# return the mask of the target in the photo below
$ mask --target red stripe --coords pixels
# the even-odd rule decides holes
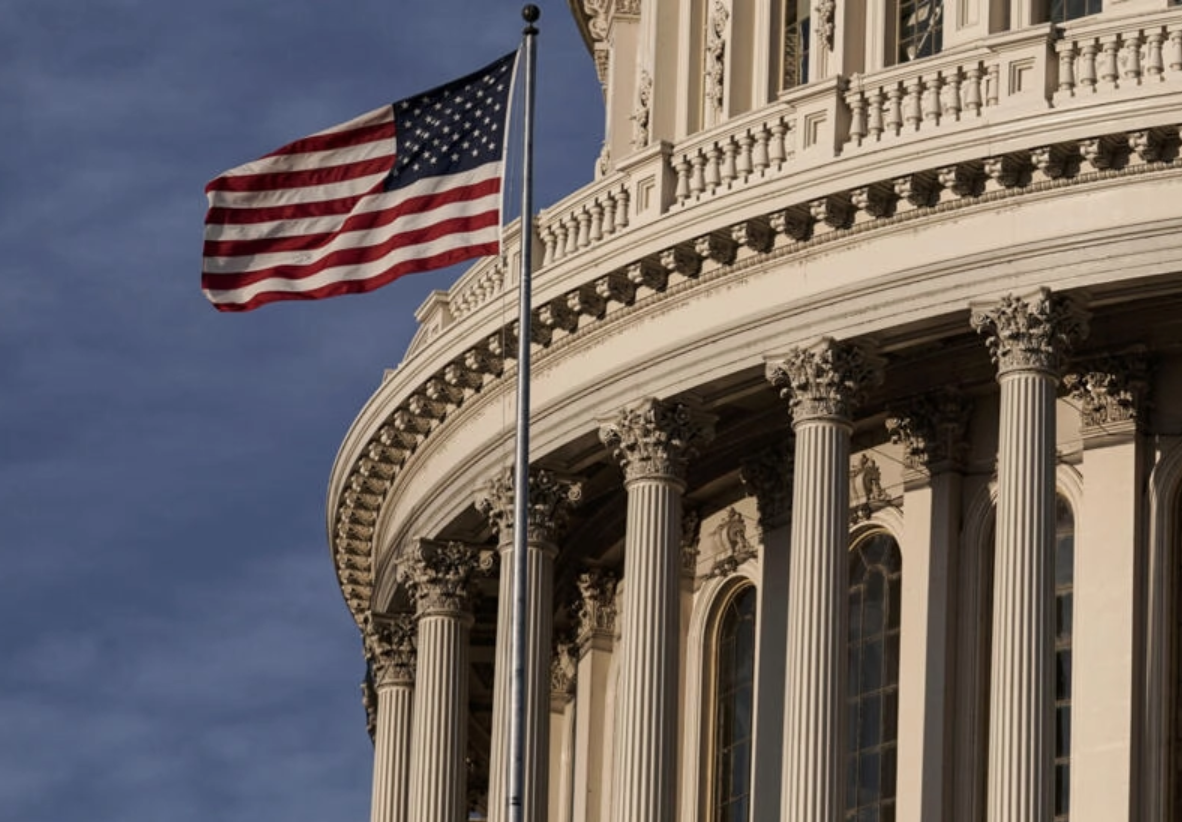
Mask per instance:
[[[429,211],[436,208],[454,203],[473,200],[498,193],[500,189],[500,179],[496,178],[478,184],[459,187],[404,200],[387,209],[351,215],[334,231],[306,235],[226,241],[205,241],[203,256],[210,257],[250,256],[256,254],[308,250],[324,246],[338,234],[355,231],[361,231],[389,224],[401,216]],[[355,202],[357,198],[345,198]]]
[[[391,151],[389,155],[351,163],[287,172],[224,176],[211,181],[206,188],[207,194],[216,191],[237,192],[275,191],[333,184],[390,171],[393,167],[394,159]]]
[[[313,290],[302,292],[263,292],[244,303],[212,303],[216,309],[223,312],[241,312],[248,311],[269,303],[293,300],[313,300],[329,297],[373,291],[405,275],[444,268],[469,259],[498,254],[500,250],[499,243],[493,242],[460,248],[429,257],[400,262],[385,271],[363,280],[345,281],[330,283]]]
[[[269,157],[291,154],[334,150],[354,146],[385,139],[391,139],[395,136],[396,128],[391,108],[390,121],[322,135],[314,135],[294,141],[264,156]]]
[[[499,224],[499,209],[495,208],[485,212],[444,221],[413,231],[396,234],[380,244],[337,250],[314,262],[304,265],[282,265],[254,271],[235,273],[202,272],[202,287],[213,290],[229,290],[241,288],[259,281],[271,278],[281,278],[293,280],[303,279],[328,269],[359,265],[379,260],[400,248],[430,242],[452,234],[469,232]]]

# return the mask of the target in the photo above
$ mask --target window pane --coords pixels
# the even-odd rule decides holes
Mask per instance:
[[[1070,756],[1071,728],[1071,713],[1069,707],[1058,707],[1056,713],[1055,758],[1065,758]]]
[[[883,643],[881,639],[862,644],[862,649],[860,691],[864,693],[878,689],[882,686],[883,661]]]
[[[712,819],[716,822],[748,822],[751,760],[753,693],[755,588],[748,585],[735,595],[724,608],[718,630],[718,641],[714,650],[716,663],[714,718],[713,786],[714,790]]]
[[[878,754],[868,754],[860,756],[859,769],[858,803],[864,805],[877,803],[881,797],[879,780],[880,776],[880,760]]]
[[[864,634],[869,635],[881,633],[884,628],[885,586],[885,579],[881,573],[872,570],[867,583],[864,606],[864,616],[862,628]]]
[[[858,747],[863,750],[869,748],[876,747],[882,743],[882,700],[878,694],[861,699],[858,727]]]

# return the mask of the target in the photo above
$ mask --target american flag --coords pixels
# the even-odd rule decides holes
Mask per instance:
[[[273,301],[319,298],[373,290],[405,274],[433,270],[472,258],[499,253],[501,228],[501,178],[510,96],[517,55],[515,51],[473,74],[296,141],[261,158],[226,172],[205,186],[210,205],[205,220],[202,290],[219,311],[245,311]]]

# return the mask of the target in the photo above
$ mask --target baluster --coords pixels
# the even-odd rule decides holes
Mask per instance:
[[[761,172],[769,166],[768,147],[769,133],[765,125],[761,124],[755,134],[755,145],[753,151],[753,165],[756,171]]]
[[[554,253],[556,237],[553,229],[549,224],[540,231],[543,244],[543,256],[542,267],[549,265],[555,261]]]
[[[617,193],[615,215],[615,225],[617,229],[621,231],[627,228],[629,224],[629,218],[628,209],[630,197],[627,187],[622,185]]]
[[[603,236],[609,236],[615,233],[616,227],[616,221],[615,217],[617,208],[616,196],[613,192],[609,191],[605,193],[603,201]]]
[[[720,175],[723,182],[728,184],[735,180],[737,175],[736,168],[736,159],[737,145],[732,137],[727,137],[723,147],[723,156],[721,166]]]
[[[907,82],[907,93],[904,110],[904,118],[910,130],[918,132],[922,119],[921,94],[922,82],[918,77]]]
[[[1127,79],[1139,84],[1142,72],[1141,53],[1142,40],[1139,32],[1133,32],[1125,38],[1120,57],[1120,61],[1124,68],[1123,76]]]
[[[1164,73],[1162,53],[1162,48],[1165,37],[1164,32],[1159,29],[1150,33],[1147,38],[1147,57],[1144,72],[1149,79],[1161,80]]]
[[[710,191],[715,190],[719,185],[721,181],[720,174],[720,161],[722,154],[718,147],[717,143],[713,143],[706,152],[707,160],[705,171],[705,182]]]
[[[1060,92],[1073,94],[1075,86],[1075,74],[1074,70],[1076,55],[1076,51],[1073,43],[1069,41],[1062,41],[1058,44],[1059,78],[1058,88]]]
[[[566,252],[567,256],[577,253],[580,247],[579,243],[580,239],[579,222],[576,216],[572,214],[568,216],[566,220],[567,228],[567,243]]]
[[[946,84],[941,92],[942,116],[946,118],[951,118],[954,122],[959,120],[962,102],[961,95],[962,80],[959,69],[953,69],[946,79]]]
[[[985,103],[986,107],[998,105],[1000,92],[1000,70],[998,64],[989,65],[986,81],[986,98]]]
[[[866,111],[867,103],[865,96],[861,91],[856,91],[846,95],[846,102],[851,111],[850,134],[850,140],[860,146],[868,133],[867,115]]]
[[[690,189],[691,195],[695,196],[699,195],[704,191],[706,184],[704,169],[706,162],[706,157],[700,150],[692,158],[692,170],[690,180]]]
[[[778,119],[771,125],[771,139],[769,143],[769,161],[773,164],[780,165],[786,160],[785,141],[785,135],[787,131],[787,127],[782,120]]]
[[[690,163],[684,154],[678,160],[674,167],[677,177],[677,181],[675,191],[675,197],[678,203],[684,202],[690,195]]]
[[[978,63],[969,68],[967,74],[968,81],[964,87],[964,108],[970,111],[975,115],[979,115],[982,107],[982,92],[981,85],[983,70]]]
[[[577,245],[579,249],[583,249],[590,245],[591,241],[591,229],[592,217],[588,209],[585,207],[577,213],[576,218],[578,227],[577,238]]]
[[[1170,60],[1169,65],[1171,70],[1176,71],[1182,71],[1182,29],[1171,31],[1169,36],[1170,48]]]
[[[885,125],[888,131],[895,135],[900,134],[903,124],[901,96],[902,98],[902,89],[897,85],[887,89],[888,100]]]
[[[604,235],[603,229],[604,223],[604,206],[597,200],[590,205],[590,232],[589,236],[590,242],[595,243],[601,241]]]
[[[553,229],[556,240],[555,246],[552,258],[553,263],[559,261],[566,256],[566,244],[567,228],[564,222],[560,220],[556,220]]]
[[[1097,83],[1096,64],[1096,58],[1098,50],[1096,41],[1092,41],[1082,44],[1080,51],[1078,79],[1078,84],[1084,91],[1095,92]]]
[[[869,95],[868,102],[868,111],[867,128],[870,136],[876,141],[880,140],[884,130],[883,113],[883,106],[884,96],[881,89],[877,88]]]
[[[940,110],[941,79],[938,75],[924,80],[921,102],[924,120],[934,125],[939,124]]]
[[[1116,36],[1110,36],[1102,43],[1103,53],[1100,69],[1100,79],[1107,83],[1115,85],[1119,77],[1118,66],[1118,52],[1120,45]]]
[[[750,174],[752,170],[752,148],[754,139],[749,132],[745,132],[738,137],[739,151],[736,165],[738,174],[742,179],[746,179]]]

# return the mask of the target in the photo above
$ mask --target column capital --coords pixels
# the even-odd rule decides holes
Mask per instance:
[[[756,498],[759,515],[760,525],[765,531],[786,525],[791,517],[794,438],[789,435],[781,441],[746,458],[741,462],[739,476],[746,489]]]
[[[580,574],[576,582],[579,594],[573,610],[578,621],[576,641],[581,651],[596,639],[610,643],[615,633],[617,612],[616,601],[617,575],[608,569],[592,568]]]
[[[685,403],[648,399],[640,403],[623,409],[612,419],[601,424],[599,434],[601,440],[622,467],[627,481],[642,479],[671,479],[683,482],[688,463],[713,437],[714,418]]]
[[[577,676],[577,658],[575,652],[575,641],[567,639],[563,639],[555,642],[551,659],[550,676],[551,703],[558,701],[562,703],[568,702],[574,695]]]
[[[971,316],[971,326],[984,337],[992,359],[997,365],[999,376],[1018,371],[1038,371],[1058,377],[1073,346],[1087,336],[1089,314],[1070,296],[1052,293],[1048,288],[1040,288],[1031,295],[1021,296],[1010,294],[995,303],[973,308]]]
[[[400,613],[387,620],[371,620],[364,635],[365,652],[372,671],[373,685],[377,689],[395,685],[408,685],[413,683],[415,673],[417,624],[413,614]]]
[[[680,555],[682,577],[692,580],[696,577],[699,552],[699,542],[701,523],[701,514],[695,507],[688,507],[683,510],[681,522]]]
[[[766,377],[789,403],[794,425],[806,420],[827,418],[848,421],[868,390],[882,383],[884,361],[862,345],[841,342],[827,337],[810,346],[793,348],[784,357],[767,362]]]
[[[476,572],[489,573],[495,566],[495,554],[491,551],[483,551],[461,542],[438,542],[431,540],[421,539],[412,544],[401,559],[401,573],[416,607],[416,618],[432,615],[470,617]]]
[[[360,685],[362,704],[366,714],[366,726],[367,732],[372,742],[376,741],[378,702],[377,694],[372,675],[368,670],[366,676]]]
[[[888,416],[885,422],[890,441],[903,447],[905,467],[914,472],[931,473],[962,468],[970,450],[966,434],[973,407],[971,400],[955,389],[944,389],[914,397],[899,405],[888,408]]]
[[[570,511],[582,500],[582,483],[577,479],[560,475],[545,469],[531,468],[529,474],[527,517],[527,538],[529,542],[555,543],[568,523]],[[508,467],[479,489],[475,501],[476,509],[486,517],[499,538],[502,549],[513,545],[515,498],[514,468]]]
[[[1083,437],[1135,431],[1142,420],[1147,404],[1150,385],[1148,356],[1142,347],[1127,352],[1103,355],[1078,363],[1064,377],[1064,385],[1070,397],[1078,403]]]

